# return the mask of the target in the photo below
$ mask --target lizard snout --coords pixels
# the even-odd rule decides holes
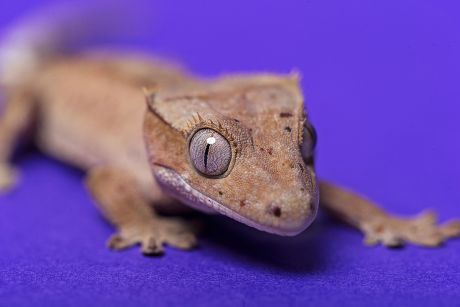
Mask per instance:
[[[304,230],[312,223],[316,216],[318,208],[318,201],[317,197],[307,195],[303,195],[303,197],[288,197],[283,201],[277,201],[269,202],[265,209],[265,222],[266,222],[270,232],[286,236],[293,236],[299,234]]]

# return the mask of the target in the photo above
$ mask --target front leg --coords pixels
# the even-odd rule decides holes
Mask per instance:
[[[104,215],[119,231],[108,240],[109,248],[119,250],[127,248],[140,243],[142,253],[148,255],[163,254],[163,245],[167,244],[178,248],[187,250],[195,247],[197,242],[193,226],[180,219],[174,218],[159,217],[154,211],[152,206],[147,201],[135,179],[125,172],[115,168],[97,168],[90,171],[86,183],[96,202]]]
[[[460,236],[460,221],[456,220],[441,225],[437,225],[436,216],[433,212],[426,212],[413,218],[401,218],[388,214],[371,202],[353,193],[328,183],[320,182],[320,200],[323,207],[335,216],[362,231],[365,236],[364,242],[369,245],[376,244],[380,242],[386,246],[392,247],[402,245],[406,242],[411,242],[415,244],[430,247],[435,247],[440,245],[447,239]]]
[[[21,89],[5,89],[7,93],[5,96],[3,111],[0,118],[0,192],[13,187],[16,182],[17,178],[16,172],[10,162],[13,151],[18,142],[32,124],[34,120],[36,107],[32,96],[28,91]]]

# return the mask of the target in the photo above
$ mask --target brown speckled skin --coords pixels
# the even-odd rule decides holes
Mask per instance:
[[[162,65],[143,58],[105,55],[96,57],[86,56],[57,58],[44,64],[39,71],[20,86],[6,88],[7,106],[0,122],[0,186],[7,187],[14,183],[14,172],[8,162],[15,142],[32,123],[36,124],[35,139],[41,150],[61,160],[88,171],[86,183],[104,215],[119,229],[109,241],[109,247],[121,249],[140,243],[145,254],[160,254],[164,243],[183,249],[192,248],[196,243],[193,227],[183,220],[157,216],[149,205],[153,204],[157,208],[177,208],[176,193],[188,193],[192,190],[178,191],[158,184],[151,171],[158,177],[166,172],[200,195],[201,206],[212,203],[224,208],[224,213],[253,227],[284,235],[294,235],[306,228],[314,219],[318,205],[318,186],[311,157],[303,159],[300,149],[303,139],[312,137],[303,133],[306,119],[297,76],[257,75],[230,76],[208,81],[194,79],[179,69]],[[408,241],[427,246],[434,246],[460,233],[460,223],[454,222],[438,227],[432,214],[413,219],[399,219],[390,216],[359,196],[326,183],[321,183],[321,196],[327,209],[365,233],[367,243],[381,242],[390,247]],[[193,132],[203,127],[212,128],[228,139],[232,148],[232,159],[228,171],[219,178],[209,178],[198,173],[189,162],[188,143]],[[308,138],[306,144],[314,144]]]
[[[318,205],[318,190],[313,167],[304,163],[299,149],[302,142],[303,126],[305,119],[303,108],[303,99],[295,76],[258,75],[227,77],[191,88],[154,93],[150,107],[153,110],[146,115],[145,137],[153,163],[174,170],[193,187],[237,214],[260,225],[262,229],[284,235],[294,235],[305,229],[314,219]],[[193,132],[204,127],[214,128],[229,140],[234,152],[234,160],[227,172],[219,178],[208,178],[198,173],[189,162],[187,140]],[[170,126],[174,128],[170,132],[174,137],[162,137],[163,131]],[[290,133],[285,130],[286,126],[292,127]],[[154,129],[162,124],[166,128]],[[281,116],[287,112],[291,116]]]

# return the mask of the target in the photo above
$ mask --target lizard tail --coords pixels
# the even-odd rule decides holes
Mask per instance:
[[[125,33],[134,31],[134,26],[139,19],[131,3],[128,10],[125,1],[100,1],[89,3],[77,4],[63,3],[46,8],[20,19],[15,23],[5,29],[0,37],[0,86],[16,86],[24,83],[32,73],[36,72],[45,61],[54,56],[75,51],[89,44],[106,42]]]

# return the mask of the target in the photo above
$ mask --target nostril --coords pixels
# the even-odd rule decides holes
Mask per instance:
[[[273,207],[273,205],[269,207],[268,213],[274,215],[276,217],[281,217],[282,213],[282,211],[280,207],[275,205]]]
[[[275,217],[280,218],[282,215],[283,214],[282,207],[279,202],[272,202],[266,205],[266,213]]]

